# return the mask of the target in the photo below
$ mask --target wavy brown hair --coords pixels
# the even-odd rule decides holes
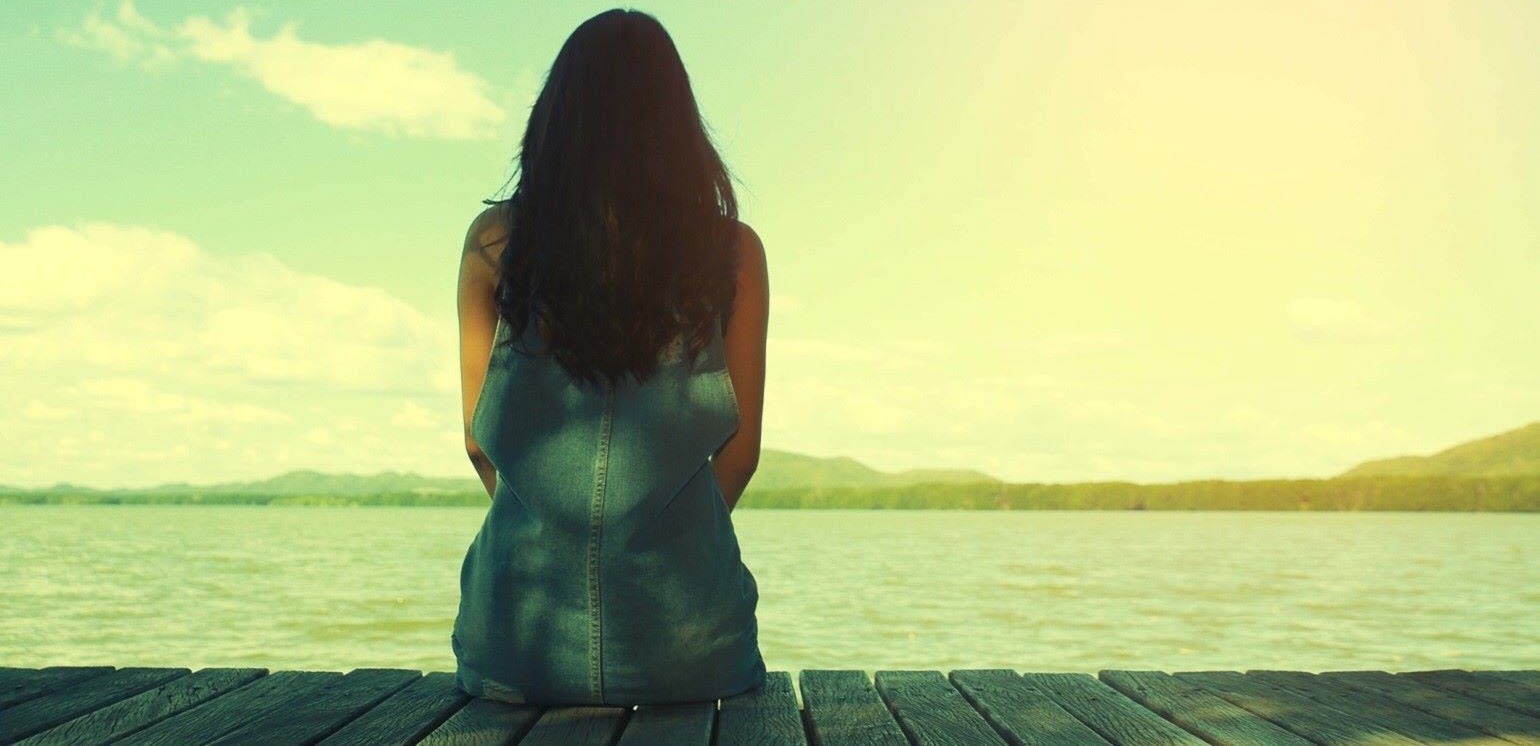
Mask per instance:
[[[517,160],[516,189],[506,200],[485,200],[506,210],[509,237],[500,259],[496,306],[512,333],[509,344],[521,339],[528,325],[540,320],[550,336],[543,354],[551,354],[571,375],[595,386],[602,378],[612,386],[628,375],[641,382],[655,375],[662,351],[682,335],[686,360],[692,370],[718,323],[724,331],[736,287],[737,206],[729,174],[703,123],[683,63],[668,33],[654,17],[638,11],[614,9],[582,22],[562,46],[532,107]]]

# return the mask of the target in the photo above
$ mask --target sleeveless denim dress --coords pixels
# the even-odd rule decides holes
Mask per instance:
[[[498,472],[494,498],[461,566],[461,600],[451,637],[458,688],[474,696],[527,704],[620,706],[714,700],[762,686],[767,672],[757,642],[757,582],[742,560],[732,521],[709,458],[738,428],[738,405],[726,365],[720,324],[693,372],[686,367],[680,338],[663,354],[657,375],[640,385],[632,378],[595,388],[575,379],[541,349],[536,323],[529,323],[518,350],[502,344],[512,329],[499,319],[486,378],[472,417],[472,434]]]

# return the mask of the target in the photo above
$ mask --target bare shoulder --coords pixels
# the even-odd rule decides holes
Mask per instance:
[[[502,252],[506,244],[509,232],[506,204],[500,203],[487,206],[473,220],[467,232],[463,252],[468,255],[474,254],[484,260],[486,267],[496,270]]]
[[[737,237],[735,245],[738,256],[739,274],[758,280],[767,276],[766,258],[763,244],[759,236],[750,226],[738,220],[737,225]]]

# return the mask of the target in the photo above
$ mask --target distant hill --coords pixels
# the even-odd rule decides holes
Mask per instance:
[[[475,477],[434,477],[390,471],[373,474],[328,473],[311,470],[294,470],[263,480],[207,484],[169,483],[147,488],[127,489],[101,489],[65,484],[33,491],[0,485],[0,495],[33,492],[67,492],[79,494],[232,495],[266,495],[278,497],[326,496],[349,497],[389,494],[411,494],[424,495],[477,493],[484,489]],[[822,458],[773,449],[762,449],[759,466],[750,486],[751,491],[775,489],[825,489],[845,487],[902,487],[925,483],[1000,483],[999,479],[975,470],[913,469],[895,473],[878,471],[848,457]]]
[[[848,457],[823,458],[773,449],[762,449],[758,467],[749,487],[749,491],[796,488],[822,489],[840,487],[889,487],[906,486],[924,483],[954,483],[1001,482],[996,477],[974,470],[912,469],[896,473],[879,471]]]
[[[823,458],[766,449],[761,455],[760,467],[741,507],[774,509],[1123,510],[1276,510],[1511,511],[1540,512],[1540,469],[1533,468],[1540,424],[1424,457],[1371,462],[1340,477],[1323,479],[1207,480],[1162,484],[1123,482],[1048,483],[1007,483],[977,471],[917,469],[896,473],[878,471],[848,458]],[[64,505],[145,504],[486,507],[487,495],[475,479],[421,476],[394,472],[364,475],[293,471],[265,480],[207,485],[170,484],[135,490],[101,490],[65,484],[34,490],[0,489],[0,504]],[[1442,469],[1467,469],[1494,476],[1433,473],[1356,473],[1367,469],[1425,469],[1430,461]]]
[[[1374,510],[1503,511],[1540,512],[1540,421],[1511,431],[1461,444],[1427,456],[1408,456],[1366,462],[1338,476],[1324,479],[1206,480],[1164,484],[1121,482],[1054,483],[1008,483],[977,470],[925,469],[883,472],[849,457],[825,458],[766,448],[743,503],[745,507],[778,509],[819,508],[867,509]],[[176,483],[133,489],[98,489],[63,483],[35,490],[0,486],[0,504],[145,504],[486,506],[487,495],[475,477],[436,477],[389,471],[372,475],[296,470],[261,480],[199,485]]]
[[[1516,429],[1454,446],[1427,456],[1408,456],[1368,461],[1343,473],[1338,477],[1411,476],[1441,476],[1486,477],[1540,475],[1540,421]]]
[[[434,477],[391,471],[374,474],[328,473],[311,470],[294,470],[263,480],[196,485],[184,483],[172,483],[131,491],[164,494],[260,494],[282,496],[319,495],[351,496],[390,493],[434,494],[439,493],[456,493],[481,489],[480,483],[476,478]]]

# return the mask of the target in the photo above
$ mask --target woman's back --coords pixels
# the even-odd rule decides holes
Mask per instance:
[[[757,645],[757,583],[742,561],[729,513],[756,469],[760,445],[769,290],[762,244],[738,218],[731,180],[706,131],[678,51],[659,22],[642,12],[615,9],[587,19],[563,44],[532,107],[520,150],[517,189],[477,217],[468,234],[459,277],[461,392],[467,452],[493,501],[461,567],[461,600],[452,637],[459,686],[471,694],[528,703],[622,705],[714,700],[761,686],[767,673]]]
[[[525,702],[622,705],[719,699],[761,685],[766,672],[757,644],[757,583],[741,560],[729,510],[708,459],[738,427],[739,413],[719,328],[692,372],[675,345],[649,381],[584,386],[551,358],[504,345],[511,328],[501,322],[472,420],[474,437],[497,469],[495,499],[462,565],[462,599],[452,640],[461,687],[475,695]],[[533,323],[525,329],[524,349],[538,350],[541,340]]]

